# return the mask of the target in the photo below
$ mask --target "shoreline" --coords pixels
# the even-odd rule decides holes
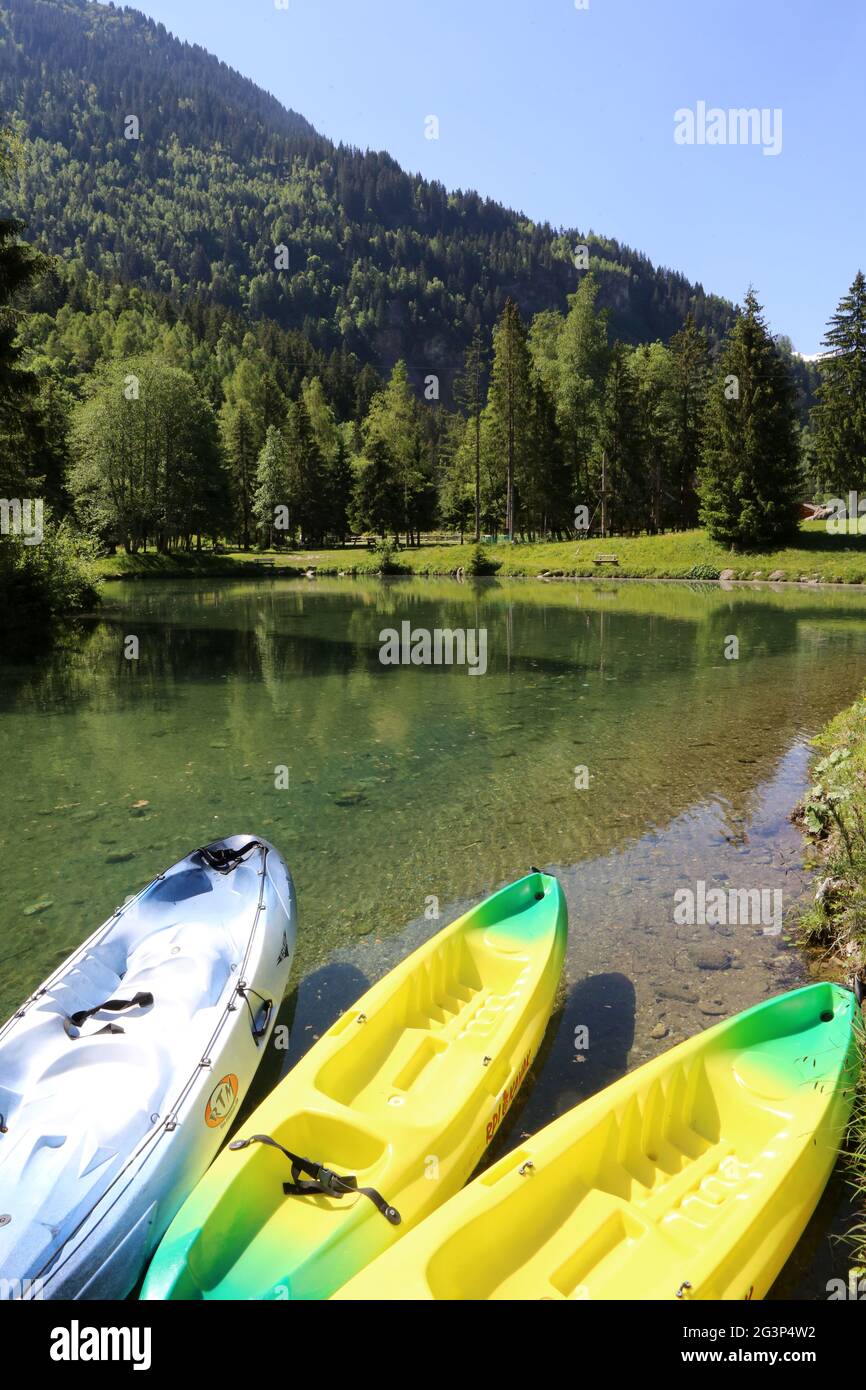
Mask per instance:
[[[812,741],[815,751],[811,766],[813,782],[807,797],[792,813],[792,820],[798,825],[811,852],[811,877],[812,903],[801,911],[795,934],[801,949],[814,961],[824,963],[824,973],[838,978],[849,987],[860,985],[862,1007],[866,1010],[866,691],[857,701],[830,720]],[[848,1233],[852,1266],[862,1273],[866,1266],[866,1032],[861,1032],[861,1077],[851,1125],[845,1175],[855,1190],[862,1217]]]
[[[559,573],[510,571],[505,574],[468,575],[454,570],[427,568],[398,573],[385,573],[373,567],[337,567],[329,565],[262,564],[251,559],[195,566],[180,564],[161,567],[114,569],[100,562],[99,580],[108,583],[170,580],[233,579],[306,579],[309,583],[319,578],[410,580],[427,579],[451,579],[456,584],[481,584],[506,581],[524,580],[556,584],[598,582],[662,584],[715,587],[723,592],[745,587],[753,591],[824,590],[866,592],[866,580],[822,579],[795,579],[773,580],[754,578],[721,579],[677,574],[635,574],[618,571]]]

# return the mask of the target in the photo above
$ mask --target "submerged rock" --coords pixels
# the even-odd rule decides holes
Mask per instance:
[[[715,971],[728,970],[733,962],[730,953],[720,946],[706,945],[701,945],[688,948],[688,955],[692,964],[700,970]]]
[[[115,864],[126,863],[134,858],[134,851],[117,851],[106,854],[105,861],[106,864]]]
[[[350,807],[362,804],[367,800],[366,794],[361,790],[357,789],[344,792],[334,798],[334,804],[341,807]]]
[[[696,991],[690,989],[686,986],[664,986],[655,986],[658,999],[685,1003],[695,1005],[698,1001],[698,995]]]
[[[51,908],[54,904],[54,900],[41,900],[27,906],[23,910],[23,915],[28,916],[35,916]]]

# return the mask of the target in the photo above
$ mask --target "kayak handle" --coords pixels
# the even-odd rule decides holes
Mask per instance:
[[[201,847],[198,851],[208,867],[218,872],[225,874],[235,869],[252,849],[263,847],[261,841],[253,839],[239,849],[235,850],[227,847],[213,848],[209,846]]]
[[[264,1000],[260,1013],[258,1022],[254,1022],[252,1031],[254,1039],[258,1042],[264,1037],[268,1030],[274,1007],[274,1000],[269,998]]]
[[[241,980],[237,987],[237,992],[245,1001],[250,1017],[252,1035],[257,1045],[268,1031],[274,1007],[274,1000],[264,996]],[[252,993],[260,1001],[261,1007],[257,1016],[253,1011],[249,998]]]

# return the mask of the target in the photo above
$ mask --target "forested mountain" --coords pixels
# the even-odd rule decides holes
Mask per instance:
[[[0,538],[0,623],[85,605],[93,592],[87,557],[92,551],[303,545],[343,544],[350,534],[380,537],[383,567],[392,563],[391,544],[418,545],[435,528],[532,540],[688,529],[699,520],[730,545],[780,544],[793,532],[800,495],[844,475],[863,433],[849,424],[851,394],[862,380],[862,286],[842,303],[833,341],[842,355],[822,399],[821,437],[805,427],[819,375],[781,338],[773,340],[751,290],[743,312],[614,242],[536,224],[486,199],[405,174],[390,157],[326,142],[308,123],[195,45],[182,44],[137,12],[75,0],[0,0],[0,388],[0,491],[15,526]],[[39,506],[44,543],[24,534],[24,505]]]
[[[77,0],[0,0],[0,123],[9,122],[23,141],[24,155],[7,211],[26,219],[28,238],[54,254],[178,303],[225,310],[302,333],[311,347],[328,354],[338,348],[386,370],[403,357],[412,373],[441,372],[445,395],[476,325],[491,330],[510,295],[527,319],[543,309],[564,310],[578,283],[573,247],[586,243],[613,335],[629,343],[669,340],[690,313],[714,346],[732,324],[733,306],[612,240],[537,224],[473,192],[449,192],[441,185],[404,172],[388,155],[330,143],[295,113],[197,46],[182,43],[136,11]],[[286,246],[288,268],[275,267],[275,251]],[[129,138],[131,116],[138,118],[138,138]]]

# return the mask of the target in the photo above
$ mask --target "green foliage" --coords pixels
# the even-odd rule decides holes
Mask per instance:
[[[370,552],[374,558],[373,572],[386,576],[395,576],[410,573],[410,567],[400,561],[396,558],[397,550],[394,544],[389,540],[375,541],[369,548]]]
[[[815,461],[823,484],[847,497],[849,491],[866,489],[866,277],[859,271],[848,294],[844,296],[830,322],[824,341],[827,352],[820,362],[821,381],[818,404],[813,412]]]
[[[746,296],[743,310],[723,350],[719,370],[708,399],[700,483],[701,519],[714,540],[745,550],[784,544],[795,534],[797,523],[797,505],[802,488],[799,436],[793,386],[783,359],[768,333],[757,298],[751,289]]]
[[[474,577],[480,577],[491,576],[497,573],[501,567],[502,562],[492,558],[484,547],[480,543],[473,546],[465,569],[468,574]]]
[[[279,508],[288,508],[290,488],[288,451],[283,433],[276,426],[270,426],[257,465],[254,497],[252,509],[260,530],[266,534],[269,546],[273,546]]]
[[[68,521],[55,524],[49,514],[44,519],[45,534],[41,544],[27,545],[19,536],[4,537],[0,543],[0,630],[33,633],[48,626],[53,619],[92,607],[98,602],[99,586],[93,549],[74,532]]]
[[[492,203],[405,175],[389,157],[331,145],[304,121],[200,50],[187,49],[141,15],[79,0],[20,0],[0,11],[0,97],[13,112],[24,155],[12,195],[42,245],[67,257],[49,273],[42,255],[21,245],[16,222],[0,223],[0,387],[0,463],[19,492],[36,483],[58,517],[74,502],[75,515],[104,546],[176,548],[226,539],[245,548],[276,539],[270,520],[277,495],[284,492],[291,538],[308,547],[341,544],[352,527],[414,546],[440,521],[466,534],[507,531],[517,540],[574,540],[575,507],[584,505],[599,530],[604,466],[607,532],[653,532],[695,524],[697,463],[705,464],[704,511],[714,534],[745,544],[777,545],[791,523],[790,377],[806,401],[813,380],[784,339],[772,351],[755,304],[734,326],[725,362],[746,354],[755,386],[739,422],[719,404],[725,368],[711,382],[710,353],[732,321],[732,307],[602,237],[589,237],[591,273],[574,275],[574,233],[554,233]],[[443,380],[442,401],[419,400],[420,365]],[[147,392],[131,407],[117,386],[140,370]],[[140,114],[141,139],[125,140],[120,110]],[[289,269],[274,265],[277,245],[287,247]]]
[[[295,331],[324,354],[345,347],[368,363],[420,362],[447,378],[478,325],[489,333],[511,294],[527,319],[540,310],[561,307],[575,287],[574,243],[588,244],[601,306],[609,307],[615,332],[629,342],[669,338],[690,310],[717,342],[732,320],[732,306],[615,241],[535,223],[474,192],[450,193],[441,185],[404,172],[387,154],[331,144],[300,117],[211,56],[171,38],[164,27],[133,11],[74,0],[18,0],[0,10],[0,108],[16,114],[27,158],[14,202],[47,250],[79,257],[89,269],[185,304],[221,309]],[[136,113],[141,120],[140,140],[124,139],[124,114]],[[288,248],[288,270],[275,271],[275,249]],[[117,350],[128,356],[148,350],[133,340]]]
[[[76,411],[74,429],[76,462],[69,479],[79,514],[96,534],[109,535],[133,552],[151,540],[160,552],[181,541],[189,548],[193,538],[212,531],[222,509],[224,482],[214,414],[189,374],[146,357],[105,364],[91,382],[87,398]]]

